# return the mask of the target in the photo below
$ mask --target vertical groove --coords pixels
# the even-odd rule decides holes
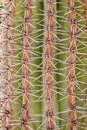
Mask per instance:
[[[77,123],[76,110],[75,95],[75,70],[76,54],[76,15],[75,4],[75,0],[68,0],[68,9],[69,15],[68,19],[69,27],[69,40],[68,49],[68,53],[67,68],[67,79],[68,87],[67,91],[68,95],[68,99],[69,115],[69,124],[70,130],[76,130],[77,128]]]
[[[43,67],[44,75],[44,84],[45,94],[45,98],[46,114],[46,130],[53,130],[55,129],[54,122],[54,109],[53,105],[54,107],[53,102],[53,82],[52,73],[53,75],[52,66],[53,52],[54,38],[54,34],[53,36],[55,27],[54,19],[55,17],[55,0],[46,0],[45,7],[46,11],[46,15],[45,18],[46,16],[45,29],[45,37],[44,50],[43,65],[44,69]]]
[[[7,115],[7,120],[6,118],[7,122],[6,122],[8,130],[10,130],[12,127],[12,113],[13,115],[12,102],[13,90],[14,80],[13,82],[14,77],[13,79],[13,74],[14,70],[13,72],[14,68],[13,66],[14,58],[14,38],[13,34],[14,28],[14,21],[13,17],[14,19],[15,7],[15,0],[11,0],[11,2],[9,2],[8,13],[9,13],[8,16],[8,21],[7,26],[8,30],[7,34],[8,32],[7,36],[8,42],[7,44],[8,46],[7,50],[8,48],[8,77],[7,75],[8,79],[8,82],[7,89],[8,87],[7,92],[8,99],[7,106],[7,111],[6,109]]]
[[[23,39],[22,54],[22,58],[23,56],[22,61],[23,61],[22,66],[22,99],[23,97],[22,106],[22,126],[23,130],[29,130],[30,128],[29,123],[30,125],[30,117],[29,113],[30,109],[30,95],[29,97],[30,89],[30,82],[29,84],[30,78],[30,67],[31,61],[30,57],[31,47],[31,35],[32,27],[31,29],[32,15],[32,0],[25,0],[24,5],[25,5],[24,18],[24,32]]]

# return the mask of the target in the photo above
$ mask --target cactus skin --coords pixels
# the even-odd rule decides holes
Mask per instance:
[[[44,65],[43,71],[44,69],[44,81],[45,97],[46,113],[46,130],[53,130],[55,129],[54,120],[54,115],[53,100],[53,85],[52,72],[53,74],[52,69],[52,65],[53,51],[54,37],[53,33],[54,33],[55,24],[54,20],[55,14],[55,0],[46,0],[45,6],[46,10],[46,16],[45,31],[45,36],[44,51],[44,56],[43,60],[44,64],[43,67]]]
[[[69,40],[68,49],[68,53],[67,68],[67,79],[68,87],[67,91],[68,95],[68,99],[69,115],[69,124],[70,130],[76,130],[77,128],[77,123],[76,110],[75,95],[75,70],[76,54],[76,15],[75,4],[75,0],[68,0],[68,7],[69,15],[68,19],[69,25]]]
[[[31,33],[32,29],[31,31],[31,26],[30,24],[32,20],[32,8],[29,7],[32,7],[32,0],[25,0],[24,5],[25,5],[24,20],[24,30],[23,39],[22,54],[23,59],[21,60],[23,61],[22,66],[22,99],[23,97],[22,106],[22,118],[23,130],[29,130],[29,127],[28,126],[30,122],[30,117],[29,113],[30,109],[30,95],[29,97],[30,90],[30,86],[29,82],[30,78],[30,63],[31,59],[30,59],[31,43]]]

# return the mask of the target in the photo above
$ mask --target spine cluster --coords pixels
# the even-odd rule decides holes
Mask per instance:
[[[29,80],[30,82],[30,67],[31,61],[30,57],[31,47],[31,35],[32,27],[31,29],[32,15],[32,0],[25,0],[24,5],[25,5],[24,18],[24,30],[23,39],[22,54],[22,63],[23,61],[22,66],[22,99],[23,97],[22,106],[22,118],[23,130],[29,130],[29,129],[28,125],[29,127],[30,117],[29,113],[30,109],[30,95],[29,97],[30,89],[30,85]]]
[[[68,95],[68,99],[69,115],[69,124],[70,130],[76,130],[77,128],[77,123],[76,110],[75,95],[75,70],[76,54],[76,15],[75,4],[75,0],[68,0],[68,10],[69,14],[68,19],[69,31],[69,35],[68,39],[69,39],[68,49],[68,53],[67,68],[67,79],[68,87],[67,91]]]
[[[52,63],[53,53],[54,37],[55,21],[54,23],[55,13],[55,0],[46,0],[45,6],[46,10],[46,15],[45,19],[46,17],[45,30],[45,35],[44,50],[44,56],[43,61],[44,59],[43,63],[44,61],[44,81],[45,97],[46,113],[46,130],[53,130],[55,129],[54,122],[54,112],[53,97],[53,83],[52,72],[53,74],[52,67]]]

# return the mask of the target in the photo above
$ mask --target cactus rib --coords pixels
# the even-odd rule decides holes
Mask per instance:
[[[29,97],[30,89],[30,82],[29,84],[30,76],[30,65],[31,61],[30,57],[31,47],[31,35],[32,27],[31,29],[32,14],[32,0],[25,0],[24,6],[25,5],[24,20],[24,30],[23,39],[22,54],[22,63],[23,61],[22,68],[22,94],[23,98],[22,105],[22,118],[23,126],[23,130],[29,130],[29,127],[28,126],[30,121],[30,117],[29,113],[30,109],[30,95]]]
[[[54,37],[53,32],[54,34],[55,24],[54,20],[55,16],[55,0],[46,0],[45,6],[46,10],[46,16],[45,31],[45,36],[44,51],[43,65],[44,69],[43,67],[44,73],[44,81],[45,97],[46,113],[46,128],[47,130],[51,129],[49,130],[53,130],[55,129],[54,120],[54,109],[53,105],[54,107],[53,102],[53,83],[52,72],[53,74],[52,69],[52,65],[53,51]]]
[[[77,128],[77,123],[76,110],[75,95],[75,70],[76,54],[76,15],[75,4],[75,0],[68,0],[68,9],[69,15],[68,19],[69,27],[69,40],[68,49],[68,53],[67,68],[67,79],[68,87],[67,91],[68,95],[68,99],[69,115],[69,124],[70,130],[76,130]]]

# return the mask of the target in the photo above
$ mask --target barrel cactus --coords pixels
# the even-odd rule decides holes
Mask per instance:
[[[0,130],[87,130],[87,0],[0,0]]]

